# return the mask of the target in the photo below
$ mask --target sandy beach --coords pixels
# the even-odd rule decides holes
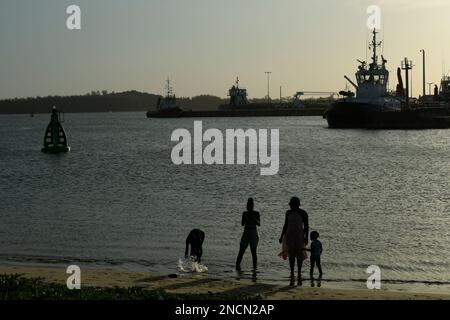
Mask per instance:
[[[148,289],[162,289],[169,293],[182,294],[206,294],[210,293],[217,294],[236,295],[245,294],[258,296],[268,300],[450,300],[450,294],[435,293],[422,293],[376,290],[362,290],[319,288],[275,285],[260,283],[254,283],[250,280],[220,279],[210,277],[206,274],[190,275],[173,278],[168,275],[135,272],[92,269],[83,268],[82,273],[82,286],[105,287],[142,287]],[[0,266],[0,274],[19,274],[27,278],[41,278],[44,282],[65,284],[68,276],[64,268],[32,266]]]

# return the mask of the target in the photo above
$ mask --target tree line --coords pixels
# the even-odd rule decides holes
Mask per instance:
[[[135,91],[128,91],[119,93],[103,91],[94,91],[84,95],[35,97],[19,98],[0,100],[0,113],[7,114],[40,113],[49,113],[54,106],[65,112],[118,112],[141,111],[155,110],[157,101],[160,96],[153,94]],[[222,104],[228,103],[227,99],[209,95],[202,95],[191,98],[177,97],[177,103],[186,110],[195,110],[216,109]]]
[[[162,96],[149,93],[134,91],[136,90],[117,93],[104,91],[93,91],[85,95],[57,96],[19,98],[0,100],[0,114],[20,114],[49,113],[52,107],[56,106],[59,110],[70,113],[78,112],[82,113],[89,112],[133,112],[131,111],[145,112],[151,110],[156,110],[156,106],[158,99]],[[191,98],[181,97],[177,97],[177,104],[185,110],[216,110],[221,106],[229,104],[229,99],[226,99],[211,95],[200,95]],[[332,102],[332,97],[327,98],[318,98],[302,99],[303,103],[308,107],[323,107]],[[253,98],[248,101],[255,106],[267,104],[267,98]],[[282,104],[290,104],[290,99],[283,97]],[[276,104],[279,99],[273,99],[272,102]]]

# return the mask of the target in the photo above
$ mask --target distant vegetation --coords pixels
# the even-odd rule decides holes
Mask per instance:
[[[73,96],[54,96],[0,100],[0,113],[6,113],[10,114],[17,113],[49,113],[53,105],[65,112],[107,112],[111,111],[115,112],[130,111],[146,111],[154,109],[158,99],[158,95],[134,91],[130,91],[118,93],[103,91],[95,91],[88,94]],[[217,109],[219,105],[228,103],[228,99],[222,99],[215,96],[205,95],[202,95],[191,98],[177,98],[178,104],[186,110],[204,110],[208,109],[213,110]]]
[[[49,113],[52,107],[56,106],[59,110],[70,113],[75,112],[121,112],[140,111],[144,112],[156,109],[156,105],[159,95],[135,91],[128,91],[119,93],[103,91],[94,91],[85,95],[65,96],[56,96],[21,98],[17,98],[4,100],[0,100],[0,114],[14,114]],[[230,99],[224,99],[216,96],[208,95],[200,95],[192,98],[177,97],[177,104],[185,110],[216,110],[222,105],[228,105]],[[319,107],[330,102],[330,98],[325,98],[309,99],[301,99],[307,107]],[[255,98],[250,100],[250,103],[263,104],[267,103],[267,98]],[[283,98],[283,103],[288,103],[290,98]],[[280,99],[273,99],[273,103],[278,103]]]

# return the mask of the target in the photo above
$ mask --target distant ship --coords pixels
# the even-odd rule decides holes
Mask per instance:
[[[229,103],[219,106],[219,110],[226,111],[235,111],[238,115],[240,111],[246,111],[261,112],[267,116],[273,115],[276,116],[282,113],[288,115],[296,115],[299,113],[305,113],[306,111],[298,110],[306,107],[304,103],[300,99],[304,92],[298,92],[293,96],[292,101],[281,100],[281,88],[280,91],[280,99],[271,101],[269,97],[265,102],[250,102],[248,99],[248,93],[246,88],[242,88],[239,84],[239,77],[236,81],[228,91]],[[316,109],[324,108],[323,104],[317,103]],[[323,115],[322,111],[319,115]]]
[[[236,82],[235,83],[229,90],[228,96],[230,97],[230,101],[229,105],[233,108],[238,107],[247,106],[249,103],[247,96],[247,89],[239,87],[239,78],[236,78]]]
[[[156,112],[152,111],[147,111],[147,118],[156,117],[168,118],[173,117],[179,117],[183,113],[183,109],[177,105],[176,97],[173,93],[173,89],[170,84],[170,80],[168,79],[165,86],[166,92],[165,96],[163,98],[162,96],[158,97],[156,108]]]
[[[436,104],[442,105],[449,104],[450,102],[450,77],[448,76],[442,76],[439,89],[437,85],[435,85],[434,93],[432,94],[426,95],[422,97],[419,99],[419,103],[426,105],[436,106]]]
[[[305,93],[299,91],[295,94],[292,102],[285,102],[280,98],[279,102],[268,99],[264,102],[249,102],[247,90],[240,86],[238,77],[235,82],[228,91],[229,103],[218,106],[218,110],[184,110],[177,105],[175,96],[172,92],[169,80],[166,86],[167,91],[165,98],[159,97],[157,104],[157,111],[147,111],[147,118],[177,118],[184,117],[188,118],[209,117],[259,117],[294,116],[322,116],[326,108],[330,104],[326,101],[317,103],[307,107],[300,101],[300,97]]]
[[[381,64],[378,63],[377,48],[381,47],[381,42],[377,42],[377,32],[373,29],[373,39],[369,47],[372,51],[372,61],[369,65],[364,61],[358,60],[360,64],[356,73],[357,85],[346,76],[344,77],[355,87],[356,93],[340,91],[340,94],[345,97],[334,103],[324,114],[330,128],[357,128],[380,129],[412,129],[445,128],[450,127],[449,109],[447,104],[434,103],[426,105],[420,102],[409,103],[409,99],[405,98],[405,93],[400,69],[397,70],[399,82],[396,93],[388,92],[389,71],[385,68],[387,61],[381,55]]]
[[[51,120],[45,132],[44,141],[44,145],[41,151],[45,153],[50,153],[54,154],[63,153],[70,151],[70,147],[68,146],[67,137],[65,132],[61,124],[60,114],[54,106],[52,110]]]

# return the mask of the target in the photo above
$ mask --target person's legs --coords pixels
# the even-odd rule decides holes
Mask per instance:
[[[318,257],[316,262],[319,272],[319,277],[322,277],[322,271],[320,257]]]
[[[253,244],[250,245],[250,246],[252,257],[253,266],[253,270],[256,270],[257,268],[257,245]]]
[[[295,265],[295,256],[290,255],[289,258],[289,262],[291,273],[291,277],[295,276],[294,275]]]
[[[315,258],[311,256],[310,261],[310,275],[312,279],[313,276],[314,268],[316,261],[316,259]]]
[[[301,273],[303,261],[303,258],[299,257],[297,257],[298,274],[299,279],[301,277]]]
[[[241,267],[240,267],[243,257],[244,254],[248,246],[248,242],[242,241],[241,240],[240,249],[237,257],[236,266],[236,270],[239,271],[241,270]]]

